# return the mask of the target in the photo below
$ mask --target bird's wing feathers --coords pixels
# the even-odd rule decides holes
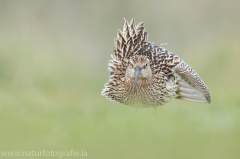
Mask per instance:
[[[148,36],[146,31],[145,33],[145,30],[144,23],[140,23],[137,25],[135,25],[135,21],[133,18],[130,23],[130,24],[125,20],[124,26],[123,27],[123,31],[119,30],[118,29],[117,37],[114,41],[116,49],[114,51],[113,58],[118,60],[129,59],[130,59],[131,56],[136,54],[141,48],[141,43],[143,42],[147,42],[148,40]]]
[[[210,92],[208,88],[203,81],[193,69],[187,64],[183,61],[181,63],[174,68],[173,72],[177,74],[180,78],[177,83],[179,86],[179,88],[177,94],[180,95],[176,98],[187,100],[189,101],[200,102],[204,102],[211,103],[211,97]]]

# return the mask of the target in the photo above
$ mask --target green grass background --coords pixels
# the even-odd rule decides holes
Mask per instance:
[[[106,159],[129,159],[155,158],[166,159],[240,159],[240,72],[240,50],[240,1],[206,0],[192,1],[186,0],[176,1],[172,0],[168,1],[129,1],[125,0],[121,1],[75,1],[71,0],[29,1],[0,0],[0,151],[51,151],[69,151],[73,149],[77,151],[86,150],[88,156],[83,158]],[[129,21],[134,17],[137,23],[144,22],[146,30],[149,34],[149,40],[158,43],[169,43],[165,48],[177,54],[197,72],[209,87],[212,97],[212,104],[201,104],[174,99],[166,105],[159,107],[156,112],[150,108],[136,110],[124,105],[109,101],[100,94],[104,84],[108,81],[107,63],[114,48],[113,40],[117,34],[117,29],[123,29],[124,17]],[[66,158],[80,158],[78,157],[62,157]],[[59,158],[57,157],[43,157],[47,158]]]

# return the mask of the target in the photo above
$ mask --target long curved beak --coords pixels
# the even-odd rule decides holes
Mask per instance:
[[[140,66],[136,66],[135,69],[136,74],[135,75],[134,89],[134,93],[136,91],[136,87],[138,76],[142,69]]]

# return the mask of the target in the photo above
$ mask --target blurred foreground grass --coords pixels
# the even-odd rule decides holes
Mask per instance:
[[[0,27],[1,31],[0,48],[0,151],[40,151],[44,149],[58,151],[69,151],[73,149],[77,151],[86,150],[89,158],[112,158],[116,159],[129,158],[165,158],[224,159],[240,158],[240,115],[239,82],[240,76],[238,72],[240,53],[240,40],[238,36],[239,30],[235,28],[217,37],[211,37],[212,42],[203,46],[194,40],[190,43],[186,43],[186,48],[180,48],[186,52],[182,57],[203,79],[210,89],[212,96],[212,101],[211,105],[188,102],[174,99],[169,103],[158,108],[156,113],[151,109],[142,109],[136,110],[130,107],[109,101],[100,95],[103,85],[108,80],[107,63],[113,48],[113,39],[112,34],[101,39],[103,33],[98,33],[91,41],[100,41],[100,44],[90,45],[89,39],[83,40],[84,33],[78,32],[73,23],[65,28],[61,26],[55,32],[51,29],[52,25],[58,28],[58,23],[49,21],[42,18],[43,23],[34,20],[37,14],[30,18],[24,14],[7,16],[10,12],[6,15],[1,15],[5,20]],[[13,25],[17,17],[22,18],[23,22],[19,22]],[[108,26],[115,31],[122,26],[123,19],[117,28]],[[77,35],[71,32],[68,28],[72,26]],[[5,3],[11,6],[15,6],[11,3]],[[31,9],[25,13],[32,13]],[[53,10],[50,15],[58,11]],[[73,15],[72,19],[79,19]],[[140,17],[136,21],[143,21]],[[104,41],[109,41],[110,46]]]

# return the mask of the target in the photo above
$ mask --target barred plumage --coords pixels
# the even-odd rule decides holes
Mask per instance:
[[[136,27],[134,18],[129,24],[126,20],[122,31],[118,30],[117,39],[114,40],[116,48],[111,56],[112,56],[112,60],[109,61],[108,68],[110,72],[109,80],[105,85],[105,89],[103,89],[102,93],[107,99],[132,106],[141,107],[153,107],[164,104],[177,94],[180,95],[176,98],[198,102],[204,102],[211,103],[211,96],[209,90],[202,80],[192,68],[176,55],[167,50],[160,45],[148,41],[148,35],[145,31],[144,23],[139,23]]]

